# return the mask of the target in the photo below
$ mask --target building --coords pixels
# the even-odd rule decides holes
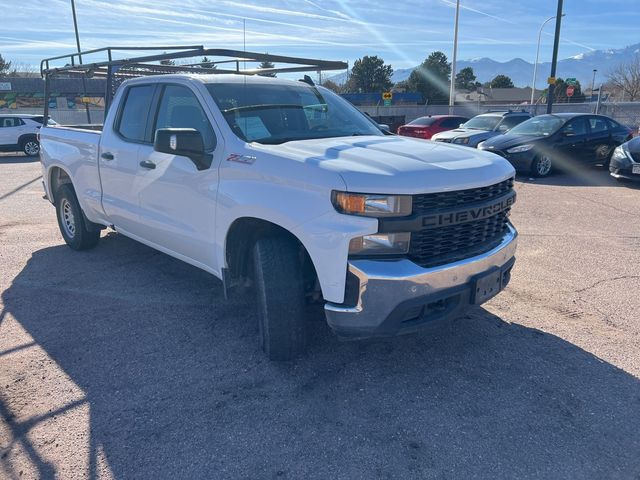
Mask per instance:
[[[530,87],[520,88],[515,87],[513,88],[479,88],[478,90],[470,92],[456,92],[456,104],[473,103],[480,103],[494,105],[512,105],[529,104],[531,99],[531,93],[532,89]],[[534,102],[539,100],[544,91],[536,89],[534,96]]]
[[[49,109],[53,111],[57,109],[62,110],[69,110],[84,109],[86,104],[92,109],[104,109],[104,100],[106,85],[106,79],[89,79],[85,80],[86,92],[82,79],[76,78],[51,79],[50,86]],[[44,81],[40,78],[5,77],[0,80],[0,113],[7,113],[7,111],[22,109],[44,109]]]

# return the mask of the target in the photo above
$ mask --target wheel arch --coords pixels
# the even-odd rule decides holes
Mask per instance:
[[[69,172],[60,166],[54,165],[49,168],[47,175],[48,182],[50,193],[50,201],[55,204],[55,196],[57,192],[61,185],[67,184],[71,184],[73,189],[73,183],[70,176]]]
[[[224,257],[228,276],[225,281],[230,280],[230,286],[246,281],[251,276],[251,253],[254,245],[259,239],[269,237],[280,237],[289,238],[298,246],[304,273],[305,284],[314,283],[318,279],[314,263],[307,249],[299,238],[291,231],[270,221],[255,217],[240,217],[234,220],[227,231],[224,244]]]
[[[27,134],[22,134],[18,139],[18,145],[21,149],[23,148],[25,143],[31,139],[35,139],[37,142],[37,134],[35,133],[25,133]]]

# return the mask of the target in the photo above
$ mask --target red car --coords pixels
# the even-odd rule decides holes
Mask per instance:
[[[399,135],[425,139],[430,139],[434,134],[445,131],[452,130],[459,127],[463,123],[467,122],[469,118],[451,115],[436,115],[432,116],[420,117],[405,125],[399,127],[397,131]]]

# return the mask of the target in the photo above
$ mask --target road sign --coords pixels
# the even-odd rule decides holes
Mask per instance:
[[[565,82],[568,85],[576,85],[577,83],[577,79],[572,77],[566,79]]]
[[[566,94],[568,97],[572,97],[574,94],[574,87],[573,85],[569,85],[566,90]]]
[[[392,99],[392,92],[383,92],[382,95],[382,99],[386,101],[391,101]]]
[[[550,86],[551,85],[556,83],[556,78],[554,77],[548,77],[547,82]]]

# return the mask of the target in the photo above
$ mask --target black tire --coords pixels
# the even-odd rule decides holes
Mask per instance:
[[[537,156],[534,160],[531,165],[531,174],[536,177],[545,177],[549,175],[553,170],[552,159],[547,155],[542,154]]]
[[[298,247],[294,241],[285,237],[268,237],[260,239],[255,243],[253,251],[253,274],[256,296],[260,340],[264,352],[270,360],[287,361],[295,358],[304,352],[306,344],[306,333],[304,317],[304,292],[302,266]]]
[[[21,149],[26,155],[31,157],[38,156],[40,151],[40,147],[39,143],[35,137],[29,137],[21,141]]]
[[[85,219],[73,188],[70,184],[65,184],[60,187],[55,195],[55,202],[57,218],[60,231],[65,242],[74,250],[85,250],[95,247],[99,240],[100,236],[100,231],[99,226],[92,224]]]

